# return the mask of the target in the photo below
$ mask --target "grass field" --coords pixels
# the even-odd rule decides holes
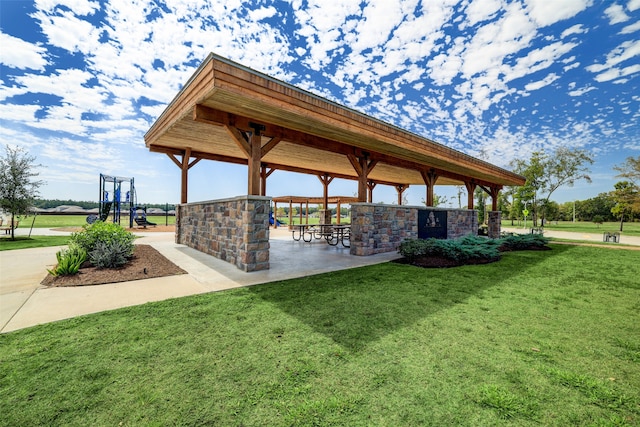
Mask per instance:
[[[68,320],[0,335],[0,425],[121,425],[319,426],[516,425],[526,426],[555,425],[631,426],[640,424],[640,252],[552,244],[553,251],[506,253],[500,262],[487,265],[431,270],[391,263],[143,305]]]
[[[9,235],[0,237],[0,251],[42,247],[57,246],[62,246],[67,244],[69,240],[69,236],[34,236],[29,237],[25,236],[16,236],[15,240],[11,240]]]
[[[20,221],[19,228],[29,228],[33,225],[34,228],[49,228],[72,227],[80,227],[86,224],[86,215],[37,215],[34,222],[34,216],[29,216],[24,218]],[[149,215],[148,220],[159,225],[165,225],[165,216],[155,216]],[[121,224],[125,227],[129,226],[129,216],[121,216]],[[169,226],[175,224],[175,216],[169,216],[167,218]]]

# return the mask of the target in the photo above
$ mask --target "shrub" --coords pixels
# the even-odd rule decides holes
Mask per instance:
[[[74,244],[70,244],[69,248],[66,250],[57,251],[56,255],[58,263],[56,267],[52,270],[48,270],[51,275],[55,276],[72,275],[77,274],[81,266],[87,260],[87,252],[82,248]]]
[[[129,246],[133,251],[133,242],[136,236],[116,224],[97,221],[94,223],[83,226],[83,231],[71,234],[70,242],[83,248],[88,253],[93,252],[98,242],[109,243],[116,241]]]
[[[489,239],[470,236],[454,240],[444,240],[430,239],[422,240],[418,239],[406,240],[400,244],[399,252],[410,261],[422,256],[433,257],[441,257],[460,262],[471,260],[484,259],[497,259],[501,256],[498,250],[499,243]]]
[[[534,248],[540,248],[544,247],[549,243],[549,239],[539,234],[515,234],[498,240],[501,242],[501,248],[504,250],[513,250],[511,251],[524,250]]]
[[[126,264],[133,253],[133,245],[119,240],[114,240],[106,242],[99,241],[89,255],[90,260],[93,265],[99,269],[108,268],[115,268]]]

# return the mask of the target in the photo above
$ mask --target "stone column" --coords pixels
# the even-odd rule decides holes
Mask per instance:
[[[501,230],[501,211],[489,211],[488,214],[488,237],[493,239],[500,238]]]
[[[317,212],[319,212],[319,224],[331,224],[332,220],[331,215],[331,210],[329,209],[321,209]]]

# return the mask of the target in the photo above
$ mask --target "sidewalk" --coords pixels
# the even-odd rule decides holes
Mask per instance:
[[[350,256],[348,248],[328,246],[323,240],[310,243],[296,242],[291,239],[291,233],[285,228],[270,231],[270,270],[248,273],[239,270],[231,264],[174,242],[174,232],[133,233],[142,237],[136,243],[149,244],[174,263],[189,273],[183,275],[91,286],[71,287],[46,287],[39,284],[56,261],[55,254],[61,247],[0,251],[0,333],[12,331],[36,325],[87,314],[155,301],[258,284],[385,262],[400,257],[396,252],[366,257]],[[35,228],[31,235],[60,235],[65,233]],[[21,234],[28,235],[28,230],[19,229]]]
[[[603,243],[603,232],[611,232],[611,230],[603,230],[599,233],[582,233],[558,231],[550,229],[544,229],[544,236],[546,237],[573,240],[579,240],[591,243]],[[619,242],[623,245],[627,245],[640,246],[640,237],[622,235]],[[512,232],[522,234],[530,233],[529,228],[525,229],[517,227],[503,227],[501,231],[508,232]]]

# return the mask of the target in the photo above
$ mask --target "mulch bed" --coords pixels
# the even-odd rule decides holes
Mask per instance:
[[[53,287],[72,286],[94,285],[138,280],[175,275],[186,274],[187,272],[177,266],[149,245],[135,245],[134,254],[130,261],[122,267],[114,269],[100,269],[90,266],[83,266],[77,275],[61,276],[56,277],[48,274],[40,284]]]

